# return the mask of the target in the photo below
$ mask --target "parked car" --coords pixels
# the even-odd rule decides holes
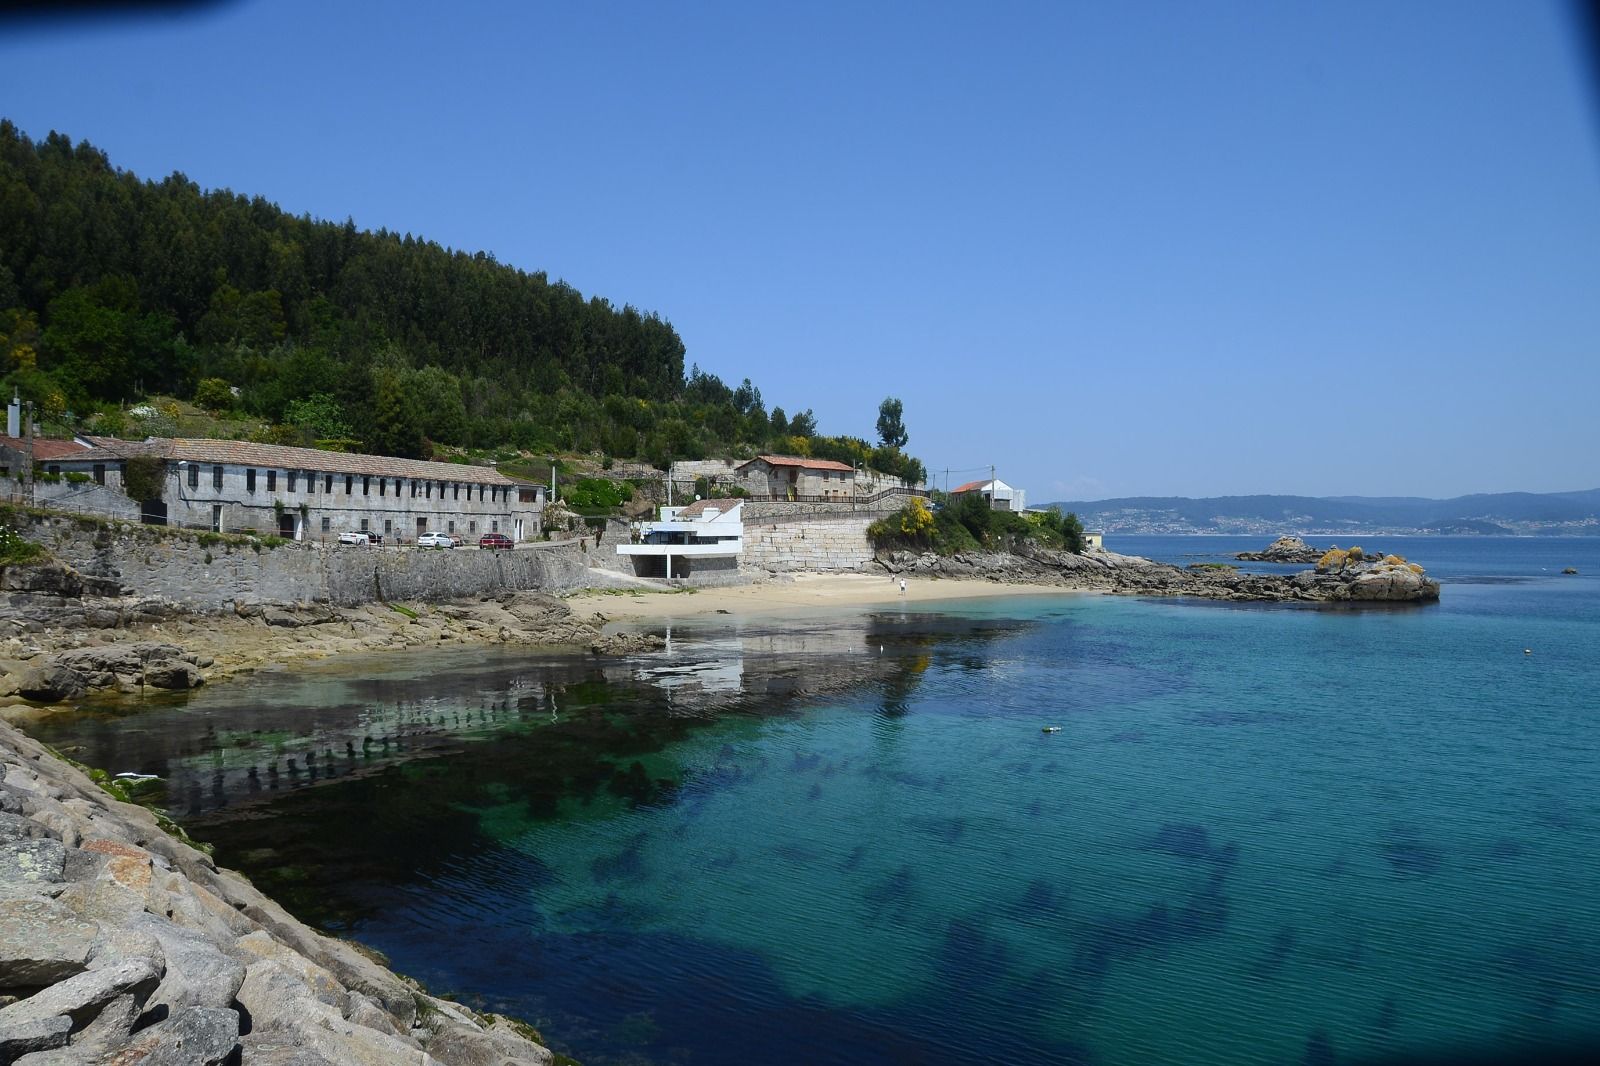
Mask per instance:
[[[502,533],[492,532],[481,535],[478,545],[481,549],[511,549],[515,546],[509,536]]]
[[[364,531],[372,545],[381,545],[383,542],[383,534],[373,531]]]
[[[350,545],[368,545],[371,541],[368,533],[361,531],[356,531],[352,530],[341,532],[338,537],[338,543]]]
[[[456,544],[454,540],[450,535],[440,532],[425,532],[418,536],[416,542],[417,547],[455,548]]]

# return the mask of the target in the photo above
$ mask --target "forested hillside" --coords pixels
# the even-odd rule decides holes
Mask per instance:
[[[861,462],[920,478],[920,465],[892,447],[873,447],[856,438],[820,438],[811,412],[768,411],[754,383],[730,387],[713,375],[684,371],[685,347],[670,323],[657,315],[581,294],[565,283],[415,237],[291,215],[265,199],[200,188],[181,174],[150,182],[114,168],[103,152],[55,132],[36,144],[8,121],[0,121],[0,350],[7,392],[16,387],[54,423],[114,434],[161,428],[131,421],[125,403],[151,395],[176,396],[220,412],[232,407],[275,424],[269,432],[287,443],[325,443],[406,456],[425,455],[433,446],[591,452],[656,461],[776,449]]]

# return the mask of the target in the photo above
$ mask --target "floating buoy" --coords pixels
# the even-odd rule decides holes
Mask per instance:
[[[1524,655],[1532,655],[1532,648],[1524,648]]]
[[[1058,726],[1046,726],[1042,728],[1042,732],[1048,734],[1058,733],[1062,731],[1062,727]]]

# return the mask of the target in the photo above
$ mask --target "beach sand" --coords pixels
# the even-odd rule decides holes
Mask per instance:
[[[585,592],[571,596],[566,601],[577,618],[608,622],[667,620],[720,613],[742,616],[796,615],[817,610],[1018,595],[1073,595],[1075,590],[1031,584],[1009,584],[973,579],[907,577],[905,593],[900,591],[900,578],[879,574],[805,574],[747,585],[676,591]]]

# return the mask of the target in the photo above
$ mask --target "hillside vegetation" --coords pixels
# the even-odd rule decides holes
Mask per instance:
[[[126,405],[152,395],[175,397],[241,422],[260,422],[257,438],[420,457],[437,443],[462,448],[589,452],[654,462],[779,450],[860,463],[921,480],[922,466],[891,442],[875,447],[858,438],[820,436],[811,411],[770,410],[749,378],[735,387],[685,364],[685,345],[666,318],[582,294],[563,282],[406,234],[291,215],[263,198],[201,188],[180,173],[152,182],[115,168],[102,151],[55,132],[35,143],[8,121],[0,124],[0,387],[17,390],[55,427],[139,436],[171,430],[154,407]]]

